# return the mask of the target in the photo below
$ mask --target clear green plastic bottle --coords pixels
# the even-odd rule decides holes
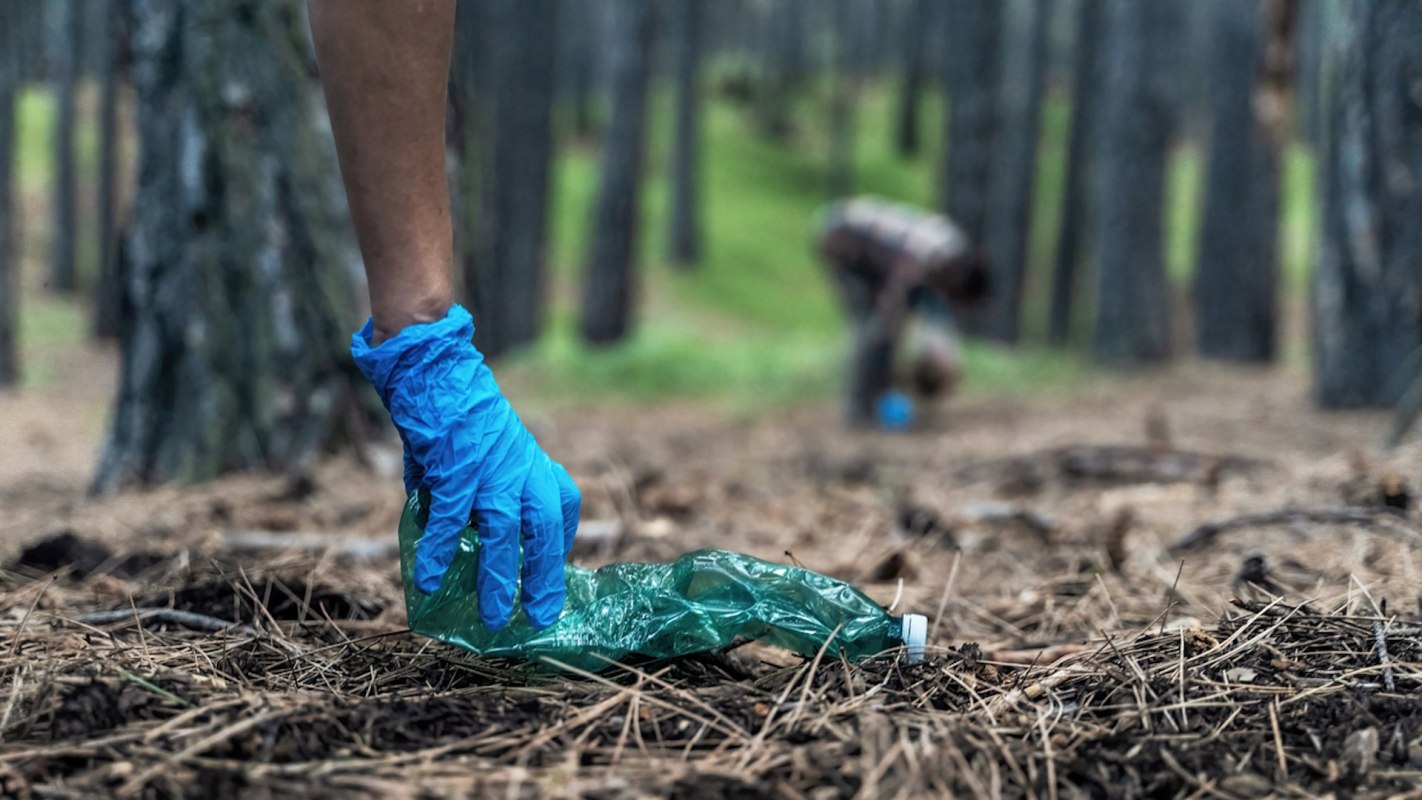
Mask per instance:
[[[554,662],[593,672],[631,655],[663,658],[715,650],[741,637],[763,641],[808,656],[816,654],[834,635],[826,655],[857,660],[906,644],[909,660],[922,659],[927,620],[921,615],[892,616],[853,586],[806,569],[768,562],[738,553],[710,550],[691,552],[668,564],[614,563],[596,570],[567,566],[567,602],[557,622],[542,630],[534,630],[518,606],[508,627],[492,632],[480,623],[475,590],[478,541],[473,527],[464,529],[458,553],[438,590],[430,596],[416,590],[412,578],[415,548],[427,516],[419,492],[411,495],[400,524],[399,535],[408,618],[412,631],[485,655],[518,659],[556,669]]]

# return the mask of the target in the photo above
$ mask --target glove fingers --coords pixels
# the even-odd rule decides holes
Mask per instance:
[[[523,607],[534,627],[543,628],[555,621],[562,609],[566,593],[564,573],[563,521],[559,488],[551,469],[551,460],[540,454],[525,484],[522,500],[523,564],[522,589]]]
[[[472,502],[477,487],[472,480],[442,480],[433,482],[430,488],[430,511],[424,532],[416,547],[416,559],[414,573],[417,588],[428,595],[435,592],[458,551],[461,531],[467,526]]]
[[[499,630],[506,626],[511,616],[518,582],[518,565],[520,534],[519,496],[501,492],[482,498],[481,506],[475,509],[475,517],[478,524],[480,545],[477,591],[481,622],[491,630]]]
[[[581,492],[563,466],[556,462],[550,462],[553,476],[558,486],[563,528],[563,553],[565,559],[571,552],[573,543],[579,525],[582,497]]]

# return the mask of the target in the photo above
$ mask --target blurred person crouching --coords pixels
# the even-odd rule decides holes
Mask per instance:
[[[914,402],[899,384],[906,382],[920,398],[930,401],[951,396],[961,378],[963,369],[961,340],[953,314],[980,305],[990,291],[985,256],[952,221],[943,216],[865,196],[836,202],[822,212],[816,242],[844,301],[854,327],[856,341],[849,365],[847,418],[852,426],[876,424],[892,429],[906,429],[913,419]],[[908,327],[908,381],[895,381],[895,357],[904,329]]]

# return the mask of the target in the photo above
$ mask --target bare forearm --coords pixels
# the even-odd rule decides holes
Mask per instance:
[[[377,344],[408,325],[442,319],[452,304],[452,238],[444,161],[444,110],[455,10],[455,0],[309,0],[311,26],[348,199],[366,269]]]

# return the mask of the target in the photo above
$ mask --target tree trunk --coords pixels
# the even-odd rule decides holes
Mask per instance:
[[[96,492],[161,482],[202,480],[249,467],[303,472],[315,457],[370,431],[378,405],[347,353],[360,263],[353,244],[331,142],[322,132],[324,116],[302,9],[296,0],[134,0],[134,69],[139,137],[138,187],[126,240],[130,262],[124,289],[134,317],[122,332],[122,365],[117,403],[94,483]]]
[[[1102,89],[1101,51],[1102,31],[1106,22],[1106,0],[1081,0],[1078,10],[1076,41],[1074,45],[1071,109],[1071,122],[1060,224],[1052,279],[1049,331],[1050,340],[1055,344],[1065,344],[1070,337],[1079,277],[1079,264],[1090,263],[1087,255],[1089,234],[1093,229],[1092,161],[1098,121],[1099,95]]]
[[[20,370],[16,327],[19,302],[19,252],[14,200],[15,110],[17,90],[20,83],[21,62],[18,54],[20,39],[24,32],[21,22],[23,16],[35,10],[31,4],[0,4],[0,389],[18,385]]]
[[[590,343],[603,344],[619,341],[628,332],[632,310],[641,182],[644,155],[645,121],[654,24],[652,0],[611,0],[608,51],[613,111],[605,136],[601,159],[601,181],[594,211],[591,245],[585,272],[582,301],[582,334]]]
[[[833,0],[834,60],[829,115],[829,129],[830,147],[828,169],[828,193],[832,199],[847,196],[853,192],[854,176],[854,141],[856,96],[858,91],[860,60],[856,51],[856,16],[853,6],[854,0]]]
[[[1314,289],[1315,389],[1319,403],[1332,408],[1388,405],[1396,402],[1405,382],[1392,375],[1422,344],[1422,183],[1422,135],[1416,86],[1422,85],[1422,4],[1407,0],[1342,4],[1339,22],[1329,28],[1340,40],[1329,45],[1323,96],[1327,117],[1321,162],[1323,190],[1322,239]]]
[[[1208,61],[1214,113],[1202,228],[1194,279],[1194,304],[1199,352],[1205,357],[1248,362],[1271,362],[1276,356],[1280,158],[1284,139],[1287,83],[1266,65],[1266,45],[1289,46],[1288,37],[1272,36],[1288,6],[1278,0],[1259,0],[1246,6],[1217,0],[1213,4],[1213,37]]]
[[[942,187],[945,211],[976,244],[985,242],[988,191],[993,148],[998,133],[997,104],[1000,70],[999,46],[1005,6],[1000,0],[956,0],[947,7],[947,57],[945,84],[948,95],[947,150],[944,162]]]
[[[78,78],[83,22],[78,0],[61,0],[60,8],[63,39],[58,51],[57,102],[54,138],[54,160],[52,252],[50,287],[54,291],[72,293],[78,289],[76,255],[77,231],[75,197],[75,158],[74,135],[76,108],[76,89]]]
[[[988,192],[988,217],[985,244],[990,257],[992,291],[983,326],[978,332],[996,340],[1012,343],[1019,339],[1021,306],[1026,278],[1032,204],[1045,73],[1049,8],[1048,0],[1033,0],[1025,10],[1029,15],[1025,35],[1017,39],[1021,46],[1011,49],[1002,82],[1000,138],[995,152]]]
[[[97,211],[97,233],[98,275],[94,295],[93,336],[102,339],[115,339],[119,334],[120,310],[119,242],[116,233],[117,154],[118,144],[117,114],[122,28],[122,5],[115,2],[105,2],[99,12],[102,22],[99,32],[101,89],[99,131],[99,169]]]
[[[921,100],[928,70],[928,37],[933,28],[936,6],[929,0],[911,0],[901,21],[901,38],[903,45],[903,70],[898,108],[896,145],[900,155],[907,158],[917,156],[920,150],[920,119]]]
[[[701,99],[698,85],[702,44],[701,39],[702,0],[676,0],[672,5],[674,18],[676,99],[675,128],[670,177],[671,192],[670,227],[668,239],[671,259],[676,264],[689,267],[699,260],[701,247],[699,187],[699,159],[700,149],[699,112]]]
[[[1176,116],[1170,71],[1170,38],[1180,34],[1173,2],[1121,2],[1111,5],[1104,61],[1105,82],[1098,156],[1102,180],[1095,206],[1099,211],[1097,246],[1097,314],[1094,351],[1100,361],[1120,367],[1167,360],[1171,353],[1171,308],[1165,271],[1162,229],[1167,162]]]
[[[1325,21],[1325,0],[1297,0],[1297,20],[1297,63],[1295,87],[1296,104],[1295,133],[1301,140],[1316,149],[1320,143],[1322,124],[1321,83]]]
[[[759,84],[756,88],[756,119],[761,130],[770,137],[783,140],[789,137],[795,128],[791,117],[793,100],[803,84],[806,76],[805,34],[807,21],[804,0],[778,0],[768,8],[761,58],[763,66]],[[749,10],[742,10],[742,19],[749,19],[752,15]]]
[[[459,259],[464,280],[464,297],[476,322],[475,344],[491,359],[537,338],[541,320],[550,164],[552,160],[552,110],[555,87],[554,54],[556,23],[556,0],[521,0],[517,3],[499,2],[466,3],[460,7],[457,69],[450,97],[461,131],[452,135],[460,152],[458,170],[468,173],[457,178],[460,210]]]
[[[564,32],[557,58],[561,63],[560,72],[566,84],[567,101],[571,104],[573,134],[579,139],[588,139],[594,134],[593,93],[597,66],[594,47],[598,38],[595,34],[599,16],[596,0],[575,0],[563,3],[557,13],[560,18],[560,29]]]

